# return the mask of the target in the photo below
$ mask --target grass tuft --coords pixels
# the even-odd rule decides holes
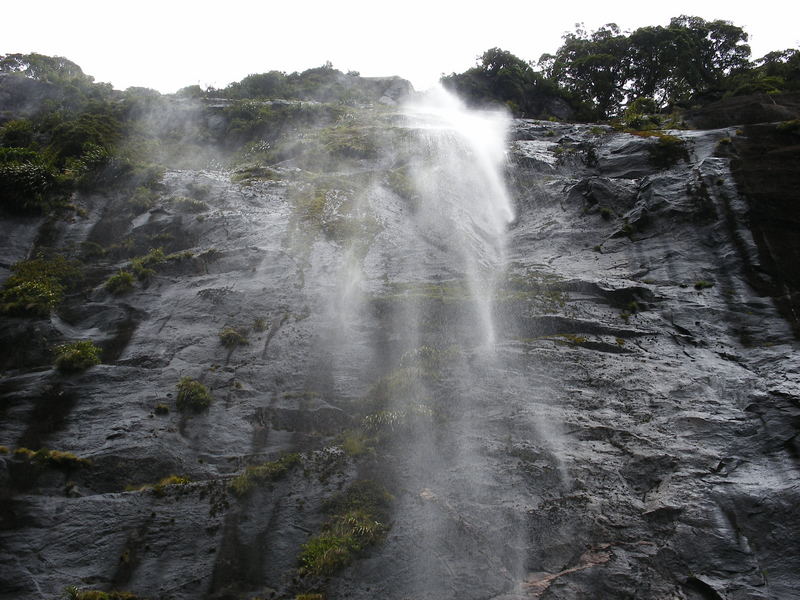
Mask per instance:
[[[373,481],[363,480],[355,483],[346,491],[336,496],[327,503],[327,509],[331,516],[323,526],[322,531],[303,545],[299,558],[301,574],[321,576],[331,575],[345,566],[368,547],[381,541],[388,530],[388,509],[393,498],[383,487]]]

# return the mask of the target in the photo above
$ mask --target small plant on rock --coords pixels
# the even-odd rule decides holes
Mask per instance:
[[[353,484],[349,489],[330,500],[326,505],[330,517],[323,526],[322,531],[304,544],[299,558],[301,574],[320,576],[328,576],[343,568],[368,547],[382,540],[387,529],[388,508],[392,498],[381,486],[371,481],[360,481]]]
[[[657,143],[648,146],[649,157],[651,164],[660,169],[667,169],[682,160],[689,160],[689,155],[685,141],[675,136],[664,134],[657,134],[658,139]]]
[[[341,437],[341,448],[349,457],[356,457],[375,451],[370,445],[375,441],[362,432],[349,430],[343,433]]]
[[[104,287],[111,293],[115,295],[122,295],[128,293],[133,289],[135,281],[133,274],[125,270],[120,270],[120,271],[106,280]]]
[[[187,477],[175,475],[170,475],[160,480],[153,488],[153,492],[158,496],[162,496],[165,494],[167,486],[182,486],[191,483],[191,480]]]
[[[239,329],[231,327],[225,327],[220,331],[219,336],[221,342],[223,346],[229,349],[233,349],[241,345],[247,345],[249,342],[246,336],[246,333]]]
[[[151,491],[157,496],[161,497],[165,494],[169,486],[184,486],[191,483],[191,479],[185,476],[171,475],[163,478],[156,484],[151,484],[127,485],[124,490],[130,492],[137,491]]]
[[[130,210],[137,215],[149,210],[155,205],[157,196],[153,191],[144,186],[140,186],[135,189],[133,193],[129,198],[128,203]]]
[[[635,226],[626,219],[621,228],[620,233],[631,239],[636,230]]]
[[[193,412],[198,413],[208,408],[213,398],[207,387],[198,381],[189,377],[182,377],[177,387],[178,391],[176,402],[177,409],[183,412]]]
[[[74,453],[43,448],[36,451],[23,447],[19,447],[14,452],[14,456],[39,464],[55,468],[66,469],[70,469],[89,465],[92,463],[87,459],[78,457]]]
[[[196,198],[201,199],[206,199],[209,195],[211,191],[211,187],[209,184],[205,184],[193,182],[190,182],[186,187],[191,194]]]
[[[101,363],[100,357],[101,349],[94,344],[91,340],[83,340],[57,346],[55,349],[56,356],[55,365],[58,370],[64,373],[69,373],[82,371]]]
[[[80,590],[75,586],[69,586],[65,588],[63,598],[66,600],[139,600],[139,597],[131,593],[115,591],[105,592],[97,590]]]
[[[156,272],[153,267],[157,266],[167,260],[162,248],[156,248],[150,250],[146,255],[132,259],[131,264],[131,268],[139,280],[146,280]]]
[[[301,464],[301,459],[299,454],[295,453],[287,454],[276,460],[259,465],[255,465],[246,467],[243,473],[232,479],[229,485],[231,492],[240,497],[245,496],[250,493],[256,484],[275,481],[282,478],[294,467]]]
[[[796,134],[800,133],[800,119],[795,119],[779,123],[776,127],[776,131],[789,134],[793,133]],[[743,132],[737,131],[737,135],[742,135]]]
[[[209,210],[208,204],[201,200],[184,197],[176,197],[170,201],[177,211],[191,213],[201,213]]]

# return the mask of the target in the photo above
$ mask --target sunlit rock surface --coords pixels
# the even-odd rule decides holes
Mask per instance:
[[[688,157],[664,168],[654,165],[649,148],[659,141],[591,126],[516,120],[511,128],[507,170],[515,217],[504,237],[503,271],[492,280],[493,351],[486,351],[462,253],[453,253],[454,238],[421,227],[419,202],[386,182],[394,148],[361,166],[370,177],[354,213],[367,241],[346,242],[331,228],[343,203],[326,205],[321,224],[299,219],[286,168],[277,179],[234,183],[226,171],[171,171],[165,176],[163,197],[187,196],[200,187],[209,209],[199,215],[180,211],[167,202],[131,219],[115,197],[85,197],[86,217],[49,232],[63,247],[88,240],[107,246],[127,236],[162,236],[168,252],[192,251],[193,257],[170,261],[128,295],[113,297],[101,284],[128,261],[100,260],[92,270],[93,292],[69,299],[57,316],[43,320],[3,319],[0,445],[53,448],[92,460],[88,468],[35,470],[11,454],[0,455],[0,598],[57,598],[65,587],[131,591],[144,598],[286,598],[317,591],[329,599],[494,600],[599,598],[796,599],[800,585],[800,483],[798,430],[800,383],[797,340],[771,297],[752,288],[751,272],[781,276],[760,264],[762,254],[750,228],[752,208],[738,190],[719,141],[746,135],[735,128],[671,132],[687,143]],[[395,496],[386,538],[330,577],[298,576],[300,547],[323,526],[326,500],[360,478],[379,481]],[[409,385],[425,410],[359,452],[343,444],[343,431],[358,431],[375,390]],[[301,452],[302,467],[240,499],[227,489],[246,464],[274,459],[287,452]],[[50,343],[89,337],[104,348],[104,363],[78,375],[64,376],[51,369]],[[42,225],[37,219],[2,223],[4,267],[26,256]],[[189,415],[175,410],[176,383],[184,376],[200,379],[215,396],[207,412]],[[193,481],[161,492],[125,490],[173,474]],[[248,329],[248,343],[229,350],[217,335],[226,325]],[[387,394],[386,411],[408,409],[407,398]],[[170,413],[154,414],[162,402]]]

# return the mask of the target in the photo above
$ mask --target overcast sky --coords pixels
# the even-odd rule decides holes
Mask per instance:
[[[132,86],[150,87],[166,93],[187,85],[222,87],[247,75],[275,69],[289,72],[322,65],[328,60],[341,71],[355,70],[366,76],[399,75],[411,80],[417,90],[432,86],[442,73],[460,72],[472,66],[479,54],[496,45],[526,60],[537,60],[542,53],[556,51],[563,33],[582,21],[590,30],[613,21],[626,31],[645,25],[666,25],[670,17],[684,14],[731,21],[748,31],[754,58],[773,50],[800,46],[800,4],[797,0],[725,1],[577,1],[537,3],[533,0],[488,0],[478,3],[429,0],[369,1],[266,0],[162,1],[141,0],[137,2],[29,0],[14,18],[5,11],[0,42],[0,53],[31,52],[64,56],[79,64],[85,72],[120,89]]]

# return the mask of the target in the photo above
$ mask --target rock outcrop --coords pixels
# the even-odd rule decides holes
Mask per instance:
[[[703,129],[710,129],[728,126],[737,126],[786,121],[800,118],[800,94],[796,93],[777,94],[755,94],[729,97],[713,102],[701,107],[691,108],[684,117],[694,126]]]

